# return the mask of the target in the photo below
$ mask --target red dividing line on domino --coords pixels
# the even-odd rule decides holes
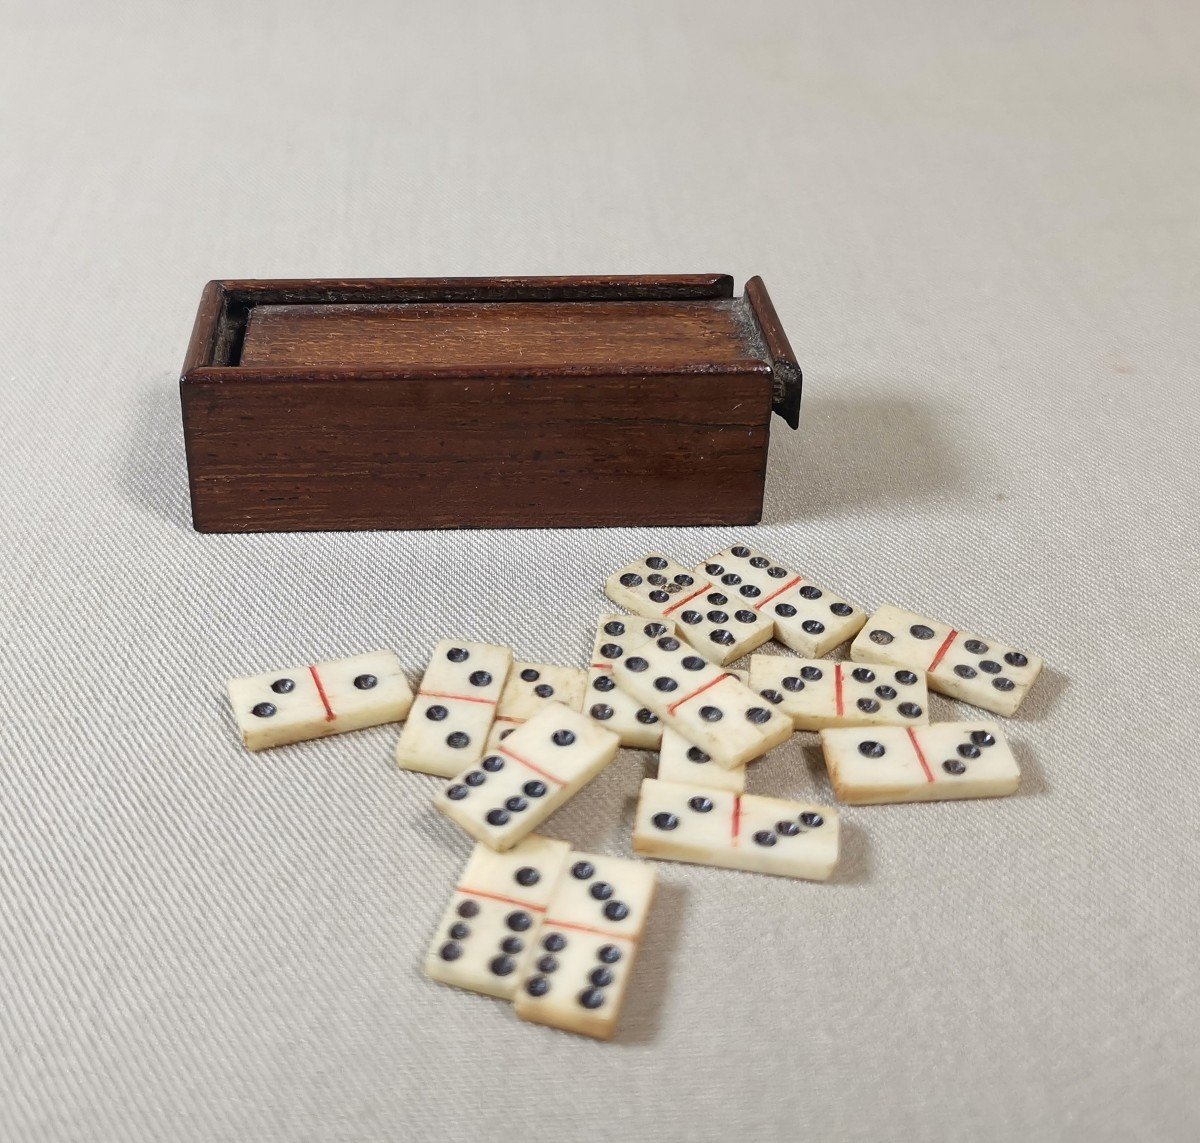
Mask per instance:
[[[764,607],[772,600],[798,584],[803,582],[803,577],[798,575],[797,576],[760,602],[754,605],[755,610],[760,610]]]
[[[331,707],[329,702],[321,680],[315,667],[310,665],[309,669],[317,689],[320,698],[326,712],[326,721],[334,721],[336,717]]]
[[[498,894],[459,886],[456,891],[465,895],[479,897],[517,906],[532,911],[545,912],[546,906],[540,906],[532,904],[513,898]]]
[[[499,752],[507,755],[541,776],[560,786],[566,786],[566,781],[542,769],[514,752],[508,748],[501,746],[496,748]]]
[[[741,809],[741,795],[735,795],[733,807],[732,824],[732,845],[737,846],[739,838]]]
[[[844,715],[843,672],[842,664],[840,662],[835,665],[835,710],[836,716],[840,718]]]
[[[943,642],[930,664],[926,670],[929,672],[933,671],[941,661],[959,634],[958,630],[952,630]]]
[[[549,927],[562,928],[607,937],[615,936],[611,931],[574,923],[562,922],[548,917],[543,920],[543,931]],[[636,943],[636,938],[622,935],[620,939]]]
[[[697,690],[674,703],[669,705],[668,709],[670,713],[674,714],[679,707],[695,698],[725,679],[733,677],[730,673],[723,673],[704,685]]]
[[[496,705],[497,700],[439,692],[420,690],[417,694],[428,697],[451,699],[451,700],[471,702],[486,705]]]
[[[672,605],[663,612],[664,616],[669,615],[674,611],[681,607],[688,602],[712,588],[711,582],[707,582],[704,586],[702,586],[692,593]]]
[[[919,762],[925,774],[927,782],[933,783],[934,777],[929,767],[923,752],[920,746],[913,728],[909,727],[906,730]]]

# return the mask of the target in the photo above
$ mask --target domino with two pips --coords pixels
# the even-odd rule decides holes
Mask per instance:
[[[522,662],[513,663],[496,709],[495,719],[488,736],[486,749],[492,749],[547,704],[557,702],[573,710],[579,710],[584,697],[586,674],[582,668],[550,664]]]

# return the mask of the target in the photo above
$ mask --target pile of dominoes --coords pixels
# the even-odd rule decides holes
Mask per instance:
[[[740,543],[691,569],[655,553],[612,574],[605,587],[609,598],[632,613],[601,616],[589,668],[516,662],[507,647],[449,639],[435,646],[415,697],[395,653],[384,651],[230,681],[229,694],[246,746],[255,750],[406,719],[396,750],[399,766],[448,779],[433,804],[478,841],[455,890],[424,964],[434,980],[512,1001],[520,1018],[604,1039],[612,1037],[652,898],[656,873],[641,861],[573,851],[567,842],[533,835],[534,829],[615,759],[619,746],[659,751],[658,777],[643,781],[631,844],[638,855],[814,880],[827,880],[839,859],[839,820],[836,808],[744,794],[745,767],[799,731],[817,731],[837,800],[852,805],[1000,796],[1017,790],[1019,767],[993,721],[929,723],[929,688],[999,715],[1013,715],[1041,669],[1042,659],[888,604],[871,614]],[[774,638],[796,655],[752,654],[747,671],[724,668]],[[822,658],[851,639],[849,662]]]

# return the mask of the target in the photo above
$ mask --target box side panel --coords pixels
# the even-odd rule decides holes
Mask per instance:
[[[754,523],[761,515],[771,396],[770,376],[764,371],[686,376],[532,379],[377,379],[190,381],[181,386],[195,526],[201,532]]]
[[[220,282],[210,281],[203,290],[185,357],[182,373],[186,374],[190,370],[212,364],[219,336],[219,329],[226,297]]]
[[[794,429],[798,428],[803,378],[801,370],[762,279],[756,276],[746,282],[744,302],[762,336],[766,351],[774,372],[774,410]]]

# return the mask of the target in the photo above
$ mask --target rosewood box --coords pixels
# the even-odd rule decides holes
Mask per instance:
[[[802,377],[761,279],[751,279],[737,298],[729,275],[450,279],[213,281],[204,290],[181,377],[181,397],[194,526],[204,532],[701,524],[749,524],[761,519],[771,410],[796,427]]]

